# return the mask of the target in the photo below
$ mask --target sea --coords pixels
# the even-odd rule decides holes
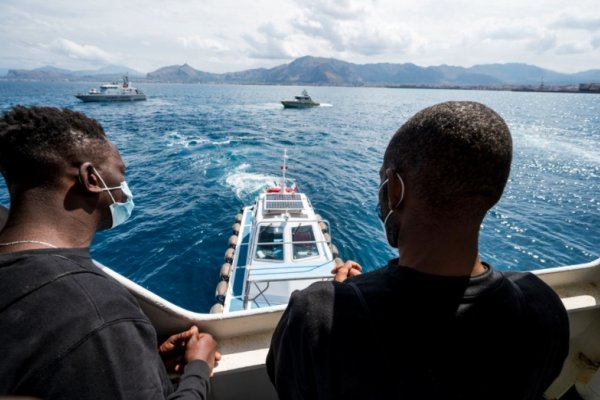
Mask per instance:
[[[260,192],[280,176],[284,149],[289,155],[287,173],[309,197],[316,210],[331,224],[332,238],[343,259],[356,260],[367,271],[381,267],[398,253],[386,243],[376,210],[379,168],[389,139],[404,122],[421,109],[448,100],[480,101],[494,109],[505,119],[513,134],[514,154],[510,179],[501,201],[486,215],[480,235],[481,258],[501,270],[533,270],[588,262],[600,257],[600,94],[347,87],[316,87],[141,83],[137,86],[149,96],[147,101],[131,103],[83,103],[73,96],[101,83],[53,83],[0,81],[0,112],[18,104],[62,107],[80,111],[100,122],[121,153],[127,167],[126,178],[136,201],[132,218],[122,226],[96,234],[90,250],[95,259],[177,305],[196,312],[207,312],[214,302],[214,293],[234,218],[242,207],[253,203]],[[279,101],[299,94],[304,88],[323,106],[307,109],[284,109]],[[0,203],[10,205],[5,183],[0,179]]]

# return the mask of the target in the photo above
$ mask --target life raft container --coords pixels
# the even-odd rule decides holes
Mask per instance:
[[[281,192],[281,188],[279,187],[271,187],[267,189],[267,193],[279,193]],[[285,190],[286,193],[295,193],[298,191],[296,187],[292,188],[286,187]]]

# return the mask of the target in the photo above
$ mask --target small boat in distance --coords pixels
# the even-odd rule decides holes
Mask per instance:
[[[125,75],[122,82],[114,82],[101,85],[99,90],[93,88],[88,91],[88,93],[79,93],[74,96],[85,102],[102,102],[125,101],[143,101],[147,99],[146,95],[140,90],[131,85],[127,75]]]
[[[286,179],[285,173],[287,168],[285,151],[283,161],[281,181],[266,189],[258,197],[255,204],[244,207],[237,216],[225,255],[225,261],[220,270],[220,280],[216,289],[216,304],[211,308],[210,313],[227,313],[235,311],[252,310],[287,304],[293,291],[305,288],[314,282],[333,279],[331,270],[342,261],[338,256],[338,250],[331,242],[329,223],[316,213],[306,195],[299,192],[293,180]]]
[[[281,101],[285,109],[286,108],[305,108],[319,106],[321,103],[314,102],[305,89],[300,96],[295,96],[295,100],[285,100]]]

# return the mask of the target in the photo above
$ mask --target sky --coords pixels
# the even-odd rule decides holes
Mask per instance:
[[[598,0],[361,0],[107,0],[0,0],[0,68],[27,69],[49,66],[74,70],[95,70],[108,65],[126,66],[142,72],[151,72],[163,66],[188,64],[198,70],[220,73],[285,64],[304,55],[333,58],[359,64],[380,63],[412,63],[423,66],[451,65],[469,67],[476,64],[519,62],[530,64],[561,72],[576,72],[600,68],[600,16]]]

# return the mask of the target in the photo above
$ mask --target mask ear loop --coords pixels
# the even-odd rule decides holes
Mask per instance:
[[[396,175],[399,180],[401,185],[402,191],[400,198],[396,205],[389,211],[384,220],[383,223],[384,226],[391,215],[395,210],[402,202],[404,197],[405,187],[404,183],[400,175],[396,172],[395,173]],[[379,191],[383,186],[384,184],[388,183],[389,179],[386,179],[380,186]]]
[[[92,165],[92,167],[94,171],[97,175],[104,187],[103,191],[107,191],[110,197],[113,202],[113,204],[116,203],[116,202],[111,192],[111,190],[117,189],[121,187],[120,186],[118,187],[110,188],[108,187],[103,179],[96,169]]]
[[[403,181],[400,175],[396,172],[395,173],[400,182],[402,190],[401,196],[398,202],[394,208],[394,209],[398,207],[402,202],[404,197],[405,190],[405,186]]]

